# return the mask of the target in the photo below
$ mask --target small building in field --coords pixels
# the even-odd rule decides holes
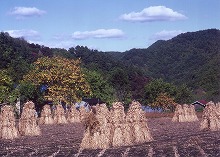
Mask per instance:
[[[195,110],[197,111],[202,110],[206,107],[207,102],[204,100],[200,100],[196,101],[190,104],[195,106]]]

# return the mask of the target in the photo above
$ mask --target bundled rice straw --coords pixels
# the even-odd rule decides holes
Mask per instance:
[[[85,107],[80,107],[79,109],[80,113],[80,117],[81,123],[87,115],[86,108]]]
[[[193,123],[193,121],[198,121],[198,118],[196,114],[195,107],[194,105],[189,105],[189,111],[190,119]]]
[[[54,114],[54,122],[57,124],[66,124],[67,122],[67,118],[66,120],[64,109],[61,104],[57,104],[59,105],[56,105],[56,108]]]
[[[41,124],[54,124],[54,119],[53,121],[51,110],[50,105],[44,105],[42,112],[41,111],[41,116],[39,122]]]
[[[85,132],[84,137],[81,144],[81,148],[85,149],[86,148],[90,148],[97,149],[97,148],[101,149],[105,149],[110,147],[111,145],[111,131],[110,133],[111,128],[109,111],[106,105],[107,104],[97,104],[95,108],[94,106],[88,115],[87,113],[85,120],[84,118],[84,124],[86,128]]]
[[[25,103],[23,109],[21,116],[21,118],[19,120],[19,131],[21,135],[33,136],[40,135],[41,133],[39,126],[37,123],[37,119],[35,107],[34,103],[31,101],[29,101]]]
[[[173,118],[172,119],[173,122],[189,122],[198,121],[197,115],[196,114],[195,109],[193,105],[186,105],[188,104],[180,105],[178,104],[176,107]]]
[[[111,110],[110,112],[105,104],[97,104],[96,107],[92,107],[92,111],[91,111],[85,116],[84,121],[85,128],[84,137],[81,144],[82,149],[88,148],[93,149],[106,149],[113,146],[114,147],[120,146],[131,145],[135,143],[141,143],[146,142],[154,140],[153,139],[148,128],[146,118],[144,112],[142,111],[140,103],[133,101],[129,108],[127,116],[125,115],[124,110],[123,104],[120,102],[113,103]]]
[[[182,122],[186,122],[190,121],[190,116],[188,110],[189,112],[189,108],[187,104],[183,104],[182,108],[183,106],[183,114],[185,118]]]
[[[0,138],[7,139],[13,139],[18,137],[19,136],[18,131],[18,129],[16,128],[14,112],[12,106],[11,106],[6,105],[2,107],[0,117]]]
[[[125,145],[125,138],[123,134],[124,134],[125,127],[124,123],[125,125],[125,116],[123,104],[120,102],[117,102],[113,103],[111,111],[113,132],[112,144],[113,148],[115,146],[121,146]]]
[[[130,127],[131,132],[129,133],[130,135],[129,137],[125,136],[130,139],[128,141],[132,143],[140,143],[152,141],[153,139],[150,133],[149,129],[147,125],[147,120],[145,116],[145,114],[141,107],[141,105],[140,103],[136,101],[132,101],[132,102],[130,105],[128,112],[127,111],[126,121]],[[128,130],[130,129],[128,128],[127,128]],[[133,134],[133,138],[132,136]]]
[[[175,109],[174,116],[172,119],[173,122],[181,122],[185,121],[184,111],[183,110],[182,105],[178,104],[177,104]]]
[[[216,105],[212,102],[208,102],[203,112],[202,120],[200,124],[200,129],[203,130],[208,130],[215,131],[220,130],[220,117],[219,117]]]
[[[72,105],[69,112],[68,113],[68,119],[67,120],[71,123],[73,123],[78,122],[76,123],[80,122],[80,114],[79,110],[76,109],[75,105]]]
[[[100,124],[100,129],[99,136],[96,137],[98,138],[94,138],[94,141],[100,141],[98,148],[105,149],[105,148],[109,148],[111,145],[111,141],[112,137],[111,132],[111,118],[110,113],[106,105],[107,104],[97,104],[96,107],[96,117]]]
[[[97,136],[99,134],[100,130],[100,124],[96,117],[95,118],[95,114],[91,111],[83,118],[85,119],[82,119],[82,121],[85,127],[84,137],[83,137],[80,147],[84,149],[87,148],[91,148],[96,149],[98,146],[98,142],[100,141],[94,141],[95,136]]]
[[[220,118],[220,102],[216,103],[216,112],[219,118]]]

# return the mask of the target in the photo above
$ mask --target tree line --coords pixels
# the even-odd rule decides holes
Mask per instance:
[[[51,48],[36,44],[31,44],[21,38],[11,38],[8,33],[0,32],[0,103],[7,102],[13,104],[19,96],[22,101],[32,100],[39,104],[43,104],[47,100],[53,100],[54,102],[63,101],[67,103],[71,103],[79,101],[84,97],[91,98],[99,98],[110,106],[113,101],[122,101],[127,105],[133,100],[138,100],[144,105],[149,105],[155,108],[172,109],[172,104],[177,103],[189,103],[198,98],[203,98],[196,95],[195,91],[200,90],[205,93],[206,98],[216,97],[219,89],[217,90],[219,74],[217,69],[218,61],[218,52],[214,55],[212,51],[217,51],[219,47],[204,46],[200,48],[199,52],[194,48],[201,46],[199,41],[194,43],[196,45],[189,48],[190,42],[187,40],[199,40],[200,36],[198,33],[182,35],[168,41],[159,41],[146,49],[132,49],[123,53],[119,52],[103,52],[90,49],[85,46],[79,46],[73,47],[68,50],[57,48]],[[210,30],[206,34],[212,34],[207,37],[211,43],[212,36],[217,34]],[[199,64],[199,68],[196,68],[193,63]],[[209,53],[205,53],[202,48],[206,49]],[[183,53],[180,53],[180,47]]]

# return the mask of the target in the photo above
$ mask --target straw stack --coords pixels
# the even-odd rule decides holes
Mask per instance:
[[[124,123],[125,125],[125,116],[123,104],[120,102],[116,102],[114,103],[113,103],[111,111],[113,132],[112,144],[113,148],[115,146],[121,146],[125,145],[125,138],[124,133],[125,127]]]
[[[76,109],[75,105],[72,105],[68,113],[68,117],[67,120],[71,123],[75,123],[78,122],[76,123],[80,122],[80,114],[79,110]]]
[[[172,119],[173,122],[184,122],[185,120],[184,112],[182,106],[183,105],[177,104],[175,109],[174,116]]]
[[[106,105],[107,104],[97,104],[96,107],[96,117],[99,122],[100,126],[99,133],[97,133],[93,140],[95,141],[99,141],[97,147],[103,149],[109,148],[111,145],[111,136],[112,138],[111,131],[111,120],[110,113]]]
[[[57,104],[59,105],[56,105],[56,108],[54,114],[54,122],[57,124],[66,124],[67,122],[67,118],[66,120],[64,109],[61,104]]]
[[[200,125],[200,129],[203,130],[208,130],[215,131],[220,130],[220,117],[219,117],[216,105],[212,102],[208,102],[204,110],[203,111],[202,121],[201,121]]]
[[[81,148],[86,149],[84,148],[101,149],[105,149],[110,147],[111,145],[111,129],[110,116],[109,111],[106,105],[107,104],[97,104],[96,107],[92,107],[92,110],[85,116],[84,120],[84,124],[86,128],[85,130],[84,137],[81,144]]]
[[[41,131],[38,124],[37,123],[37,119],[35,107],[34,103],[31,101],[29,101],[25,103],[23,109],[21,116],[21,118],[19,120],[19,131],[21,135],[33,136],[40,135],[41,133]]]
[[[42,112],[41,111],[41,116],[39,122],[41,124],[54,124],[54,119],[53,121],[51,110],[50,105],[44,105]]]
[[[85,107],[84,108],[83,106],[79,108],[80,114],[80,120],[81,122],[84,121],[85,117],[89,116],[86,114],[88,114]]]
[[[7,139],[13,139],[18,137],[19,136],[18,131],[18,129],[16,128],[14,112],[12,106],[11,106],[6,105],[2,107],[0,117],[0,138]]]
[[[173,118],[172,119],[173,122],[191,122],[198,121],[198,119],[196,114],[195,109],[193,105],[186,105],[188,104],[180,105],[178,104],[176,107]]]
[[[220,118],[220,102],[216,103],[216,111],[219,118]]]
[[[130,129],[128,128],[125,130],[131,130],[130,135],[131,136],[125,136],[128,140],[125,141],[129,141],[130,144],[135,143],[140,143],[152,141],[153,139],[151,135],[150,131],[147,125],[147,120],[145,116],[145,114],[141,107],[141,105],[140,103],[136,101],[132,101],[132,103],[131,103],[128,111],[126,117],[126,121],[128,126],[130,126]],[[132,136],[133,134],[133,138]]]
[[[194,121],[198,121],[199,120],[196,114],[195,107],[194,105],[189,105],[189,110],[188,108],[189,112],[188,110],[190,117],[190,119],[189,120],[193,122]]]
[[[94,141],[94,139],[95,139],[98,134],[99,136],[100,128],[100,124],[96,117],[95,118],[95,114],[92,110],[87,114],[86,114],[82,120],[83,124],[84,124],[85,128],[84,136],[80,145],[80,148],[83,149],[90,148],[94,149],[98,148],[98,142],[100,141]]]

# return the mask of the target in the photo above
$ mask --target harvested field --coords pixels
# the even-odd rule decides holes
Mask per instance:
[[[172,157],[201,156],[220,156],[220,131],[199,131],[201,118],[196,122],[184,122],[186,123],[171,122],[171,117],[162,117],[160,118],[154,118],[148,119],[148,126],[155,141],[145,143],[140,145],[126,146],[114,148],[107,149],[85,150],[79,150],[80,143],[83,137],[83,126],[78,123],[59,124],[49,125],[40,125],[42,133],[40,136],[25,136],[14,140],[10,140],[0,139],[0,156],[65,156],[94,157],[92,156],[101,157],[117,157],[121,156],[123,157],[128,156],[132,157],[155,156],[155,157],[162,156]]]

